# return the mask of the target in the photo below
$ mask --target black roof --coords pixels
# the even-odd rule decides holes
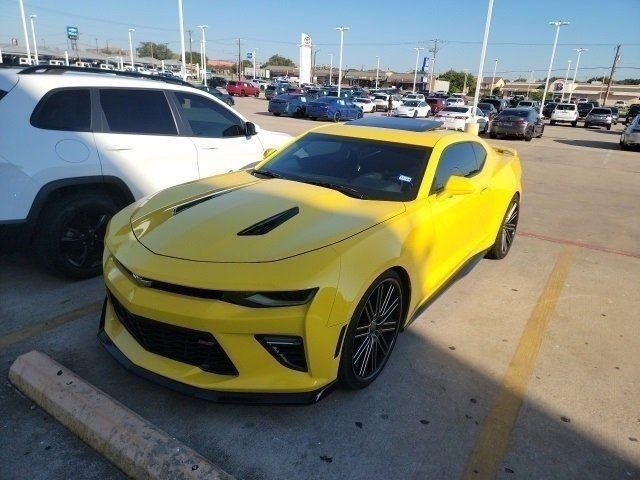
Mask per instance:
[[[385,117],[367,117],[351,121],[345,123],[345,125],[384,128],[416,132],[425,132],[437,129],[443,124],[441,122],[430,120],[425,120],[405,118]]]

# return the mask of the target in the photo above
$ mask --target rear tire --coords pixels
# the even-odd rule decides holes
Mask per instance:
[[[577,127],[577,122],[578,124],[577,120],[573,122],[572,123],[572,127]]]
[[[98,194],[78,194],[61,198],[53,202],[42,211],[35,239],[35,249],[42,264],[49,269],[70,277],[79,279],[94,277],[102,271],[102,256],[104,248],[104,237],[108,221],[119,209],[116,203],[111,198]]]
[[[334,123],[335,122],[339,122],[341,118],[340,112],[335,112],[332,119]]]
[[[273,115],[277,117],[281,115],[281,113],[279,113],[273,112]]]
[[[611,129],[611,125],[610,124],[606,126],[606,128],[609,132]]]
[[[399,276],[395,271],[389,270],[377,278],[367,290],[360,301],[350,322],[343,343],[338,375],[338,379],[343,386],[349,389],[361,389],[371,384],[383,370],[394,348],[399,330],[404,317],[403,291]],[[380,294],[380,302],[377,301]]]
[[[524,139],[526,142],[530,142],[532,140],[533,136],[533,131],[531,131],[528,133],[525,132]]]
[[[485,258],[494,259],[504,259],[509,252],[515,238],[519,216],[519,199],[517,195],[515,195],[510,202],[502,221],[494,242],[494,243],[486,253]]]
[[[552,126],[556,124],[556,121],[554,120],[550,120],[549,124]]]
[[[585,122],[584,127],[585,128],[589,128],[590,125],[588,125],[590,124]]]

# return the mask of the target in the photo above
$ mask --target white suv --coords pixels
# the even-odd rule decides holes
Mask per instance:
[[[558,103],[555,107],[550,117],[550,125],[560,122],[571,123],[573,127],[576,127],[578,121],[579,113],[576,105],[571,103]]]
[[[0,69],[0,233],[18,234],[25,231],[45,265],[69,276],[84,278],[100,273],[104,231],[109,218],[120,209],[135,200],[174,185],[242,168],[261,159],[266,149],[277,148],[290,139],[289,135],[261,130],[218,99],[183,82],[132,74],[54,66]]]

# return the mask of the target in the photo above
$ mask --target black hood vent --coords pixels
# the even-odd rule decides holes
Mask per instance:
[[[218,191],[176,206],[173,209],[173,216],[174,216],[186,210],[199,204],[220,196],[224,195],[231,192],[257,183],[256,181],[250,183],[233,187]]]
[[[263,235],[271,231],[295,216],[299,213],[299,208],[297,206],[279,213],[263,220],[237,233],[238,236],[246,236]]]

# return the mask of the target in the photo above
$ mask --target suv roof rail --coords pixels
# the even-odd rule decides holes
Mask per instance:
[[[137,72],[110,70],[72,66],[60,65],[34,65],[23,68],[18,74],[22,75],[31,74],[61,74],[67,72],[75,72],[97,74],[112,75],[133,78],[139,78],[158,81],[192,87],[196,87],[192,84],[180,79],[169,78],[162,76],[145,74]]]

